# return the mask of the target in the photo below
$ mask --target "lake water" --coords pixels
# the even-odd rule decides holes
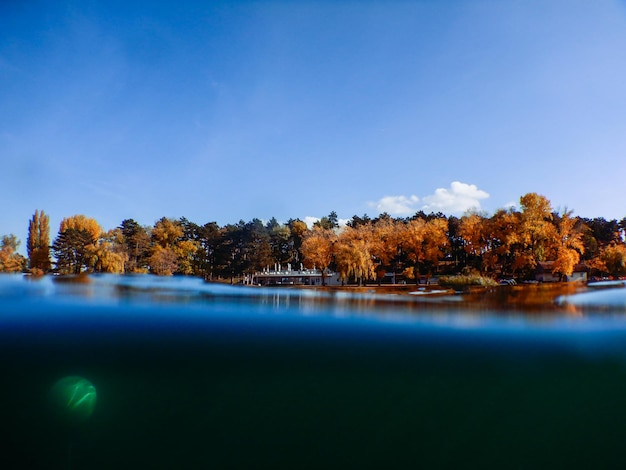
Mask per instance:
[[[100,275],[69,281],[51,277],[34,280],[12,275],[0,276],[0,349],[2,450],[0,468],[371,468],[394,467],[433,468],[620,468],[626,467],[626,289],[618,285],[595,290],[572,285],[557,294],[554,287],[504,288],[461,295],[429,296],[418,290],[415,295],[285,289],[264,289],[205,284],[198,279]]]

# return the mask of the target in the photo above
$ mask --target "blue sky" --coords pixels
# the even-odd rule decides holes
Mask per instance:
[[[546,195],[557,209],[572,208],[578,216],[620,218],[626,216],[623,188],[626,181],[626,2],[613,0],[492,1],[244,1],[234,2],[96,1],[0,1],[0,189],[4,203],[0,216],[0,234],[15,233],[25,245],[27,223],[37,208],[51,216],[52,238],[62,217],[81,214],[96,218],[106,230],[129,217],[149,226],[162,216],[223,224],[252,219],[321,217],[334,210],[342,218],[385,211],[404,216],[422,209],[458,214],[475,205],[489,213],[514,202],[527,191]]]

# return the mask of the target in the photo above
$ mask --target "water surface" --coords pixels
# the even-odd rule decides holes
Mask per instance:
[[[23,468],[198,468],[319,467],[524,468],[623,468],[626,463],[626,314],[625,289],[611,288],[596,292],[583,286],[512,288],[459,295],[410,295],[393,293],[250,288],[209,284],[196,279],[102,275],[70,280],[47,277],[36,281],[17,276],[0,276],[0,371],[5,385],[0,393],[6,449],[0,456],[2,469],[21,461]],[[61,412],[49,397],[60,378],[81,377],[84,390],[97,390],[97,402],[72,395]],[[72,419],[72,409],[88,403],[95,407],[79,419]]]

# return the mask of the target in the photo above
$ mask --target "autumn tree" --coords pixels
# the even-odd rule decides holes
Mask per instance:
[[[164,217],[156,222],[152,230],[153,250],[149,260],[149,264],[152,272],[159,275],[171,275],[177,272],[183,274],[191,274],[195,255],[199,247],[199,243],[194,240],[184,238],[184,225],[179,221]]]
[[[576,218],[572,217],[572,211],[565,210],[562,215],[556,214],[556,229],[554,232],[554,237],[551,256],[550,257],[555,260],[553,267],[553,274],[559,274],[562,276],[571,276],[575,266],[579,261],[582,253],[584,253],[583,234],[583,230],[584,224]]]
[[[489,245],[488,222],[486,218],[479,214],[475,213],[471,213],[463,216],[459,221],[458,234],[463,241],[463,247],[468,259],[468,264],[481,271],[484,269],[483,262],[483,255],[487,252]]]
[[[97,241],[102,233],[102,229],[96,220],[81,214],[62,219],[60,226],[59,233],[69,229],[73,229],[79,231],[85,231],[93,242]]]
[[[424,261],[426,262],[428,271],[430,274],[433,270],[437,270],[439,261],[444,257],[448,242],[447,234],[448,226],[447,220],[442,215],[427,222],[426,226],[424,250]]]
[[[325,285],[325,271],[330,266],[333,256],[333,245],[336,241],[337,237],[333,229],[329,228],[324,228],[320,226],[314,226],[313,229],[306,234],[302,243],[302,252],[304,259],[304,263],[307,268],[319,268],[322,274],[322,285]]]
[[[160,276],[172,276],[178,269],[178,257],[171,248],[165,248],[160,245],[156,245],[149,259],[150,268],[153,273]]]
[[[485,225],[484,230],[487,248],[482,257],[482,265],[484,270],[488,272],[513,275],[516,270],[531,264],[530,255],[524,252],[521,233],[521,214],[512,208],[497,210],[492,217],[483,221]]]
[[[197,274],[197,268],[200,244],[198,240],[198,232],[200,227],[196,224],[183,217],[177,221],[183,232],[172,248],[178,258],[178,273],[188,275]]]
[[[7,273],[11,273],[20,272],[25,269],[26,265],[26,258],[25,258],[17,252],[20,242],[14,234],[3,235],[0,241],[0,272]]]
[[[621,223],[614,219],[608,220],[602,217],[591,218],[581,218],[580,220],[584,225],[585,229],[582,236],[584,247],[583,259],[591,268],[606,273],[606,267],[603,263],[602,258],[606,252],[606,248],[612,245],[618,245],[623,242],[622,235],[622,226],[626,227],[623,223],[625,218]]]
[[[375,271],[375,265],[371,251],[372,247],[372,230],[371,225],[362,225],[357,228],[345,227],[338,236],[335,244],[333,250],[336,266],[342,280],[346,280],[352,277],[361,285],[368,279],[373,278]]]
[[[218,241],[220,234],[219,227],[216,222],[211,222],[201,226],[183,217],[178,221],[183,230],[183,234],[176,243],[174,250],[178,257],[178,272],[182,274],[190,274],[202,276],[205,279],[211,279],[213,274],[215,247]]]
[[[400,244],[402,252],[406,255],[408,261],[412,262],[412,268],[405,269],[405,275],[419,283],[419,268],[420,264],[423,259],[423,247],[426,221],[422,218],[418,218],[410,221],[402,227],[400,238]]]
[[[191,240],[182,240],[173,246],[173,250],[177,257],[178,263],[178,268],[177,272],[181,274],[187,274],[185,275],[193,274],[193,268],[197,252],[199,248],[198,242]]]
[[[520,234],[522,245],[522,254],[524,265],[518,268],[534,269],[537,263],[546,260],[546,251],[548,242],[553,236],[554,227],[552,210],[550,202],[546,197],[535,193],[528,193],[520,198],[521,215],[520,222]]]
[[[414,263],[413,272],[417,283],[419,279],[420,268],[423,268],[427,275],[431,274],[433,269],[444,255],[443,251],[448,244],[447,231],[447,220],[442,217],[433,218],[427,222],[424,218],[419,217],[409,221],[404,227],[401,234],[401,243],[402,249],[407,255],[408,259]]]
[[[610,275],[616,277],[626,276],[626,246],[622,243],[614,243],[604,248],[600,256],[602,262],[606,268],[606,272]]]
[[[30,271],[36,274],[44,274],[50,271],[51,267],[50,250],[50,241],[49,218],[44,212],[36,210],[32,218],[29,222],[29,226],[27,242],[27,253],[29,260]]]
[[[151,236],[154,243],[159,245],[163,248],[171,248],[176,244],[183,235],[183,228],[179,222],[175,220],[164,217],[155,223],[154,227],[153,227]]]
[[[355,229],[363,228],[367,228],[371,233],[369,244],[369,250],[375,264],[376,277],[379,284],[384,277],[387,267],[393,269],[392,262],[393,264],[399,254],[401,226],[402,222],[397,221],[385,214],[372,223],[366,222],[356,224]],[[364,215],[362,222],[366,220]]]
[[[63,219],[61,222],[58,235],[52,246],[53,251],[57,259],[56,268],[62,274],[79,274],[85,270],[93,269],[93,254],[97,249],[97,243],[100,237],[102,230],[96,220],[82,215],[76,215]]]
[[[125,248],[123,234],[120,228],[117,228],[104,233],[95,245],[91,249],[87,250],[88,262],[95,272],[111,273],[120,274],[125,272],[125,266],[129,257],[128,253]]]

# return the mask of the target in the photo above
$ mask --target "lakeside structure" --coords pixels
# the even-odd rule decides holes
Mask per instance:
[[[298,270],[293,270],[289,263],[285,269],[280,265],[276,264],[273,269],[267,268],[246,279],[245,283],[260,286],[322,286],[322,272],[317,269],[306,269],[301,266]],[[583,263],[576,264],[571,276],[562,276],[553,273],[554,261],[538,262],[535,272],[535,280],[542,283],[563,282],[587,282],[589,268]],[[339,273],[325,270],[325,285],[330,286],[343,285]],[[403,284],[407,283],[403,276],[393,272],[386,272],[381,284],[395,284],[399,281]],[[417,284],[438,284],[438,275],[430,276],[420,275]]]
[[[315,269],[306,269],[302,268],[294,271],[289,263],[286,269],[283,270],[281,266],[275,266],[274,270],[266,269],[255,274],[252,279],[252,284],[263,286],[290,286],[294,285],[313,286],[322,286],[322,271]],[[325,271],[324,278],[325,284],[330,286],[335,285],[341,285],[340,277],[338,273]]]
[[[571,275],[569,276],[563,276],[553,273],[554,261],[538,262],[535,272],[535,280],[541,282],[562,282],[560,281],[573,282],[579,281],[586,282],[588,279],[588,274],[589,268],[583,263],[576,264]]]

